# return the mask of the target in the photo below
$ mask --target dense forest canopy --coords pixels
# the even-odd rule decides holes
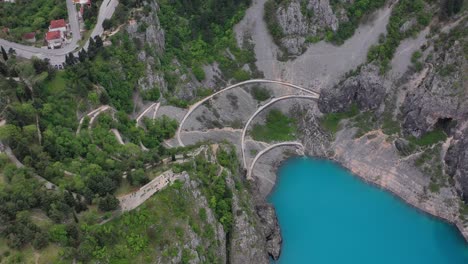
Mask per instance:
[[[9,28],[11,36],[10,37],[4,33],[0,32],[2,38],[12,38],[16,40],[20,40],[23,33],[25,33],[38,31],[42,33],[47,29],[51,20],[58,19],[67,19],[68,17],[67,13],[66,2],[62,0],[36,0],[32,1],[24,0],[16,0],[15,3],[0,3],[0,29]]]

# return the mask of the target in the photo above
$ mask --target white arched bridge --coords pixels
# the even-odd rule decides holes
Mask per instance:
[[[204,98],[191,106],[182,119],[176,133],[176,136],[179,146],[185,146],[181,138],[181,134],[185,123],[189,116],[204,103],[218,95],[232,89],[241,87],[248,84],[276,84],[295,89],[302,93],[298,95],[288,95],[272,99],[272,100],[258,108],[255,113],[252,114],[243,128],[240,142],[243,165],[247,172],[247,178],[252,180],[252,172],[257,161],[266,153],[275,148],[286,146],[294,146],[303,149],[302,143],[296,142],[284,142],[271,145],[258,153],[249,166],[248,166],[245,153],[245,138],[249,127],[253,120],[263,111],[274,104],[280,101],[292,99],[318,100],[321,93],[286,82],[273,80],[261,79],[254,79],[235,84],[227,87],[216,92],[211,95]]]

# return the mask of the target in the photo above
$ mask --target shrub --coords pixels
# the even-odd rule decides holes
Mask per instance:
[[[251,93],[254,99],[260,102],[264,101],[270,98],[271,97],[271,93],[270,92],[267,88],[256,86],[251,89]]]
[[[198,81],[203,81],[206,77],[205,72],[201,66],[197,64],[194,67],[193,65],[192,71],[194,75]]]
[[[119,201],[114,195],[108,194],[104,197],[99,199],[98,204],[98,208],[102,211],[111,211],[117,209],[119,205]]]
[[[325,114],[321,121],[322,126],[327,130],[332,133],[336,133],[339,129],[339,123],[344,119],[350,118],[356,116],[359,112],[357,105],[354,104],[348,112],[335,113],[331,113]]]
[[[294,140],[297,128],[295,120],[283,114],[280,110],[274,109],[269,112],[266,119],[266,124],[262,125],[256,124],[253,128],[251,134],[254,140],[269,142],[274,141],[285,141]]]

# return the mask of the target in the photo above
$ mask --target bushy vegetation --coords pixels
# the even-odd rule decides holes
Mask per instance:
[[[462,10],[464,4],[464,0],[442,0],[441,2],[440,0],[441,6],[441,14],[442,18],[446,18],[458,13]]]
[[[174,69],[171,63],[175,58],[188,68],[191,68],[198,80],[204,80],[204,75],[200,66],[207,63],[218,62],[221,70],[227,79],[233,78],[238,81],[240,81],[250,78],[250,74],[242,70],[242,66],[248,64],[255,68],[254,64],[255,60],[252,50],[239,48],[236,42],[233,31],[233,26],[242,19],[246,8],[250,5],[251,0],[215,0],[205,1],[201,0],[191,1],[176,0],[176,1],[163,0],[159,2],[161,10],[158,14],[163,28],[164,28],[166,37],[166,51],[162,63],[166,73],[166,78],[170,77],[171,73]],[[169,90],[175,89],[173,85],[169,82]]]
[[[39,60],[23,61],[10,54],[7,61],[0,60],[6,69],[0,76],[0,93],[2,97],[1,114],[8,124],[0,128],[0,140],[11,147],[14,155],[25,165],[26,169],[17,169],[12,165],[2,163],[4,179],[0,196],[0,218],[2,223],[8,222],[7,229],[1,229],[1,237],[13,248],[23,249],[29,245],[39,248],[44,247],[51,241],[45,233],[51,225],[77,222],[88,208],[98,208],[102,211],[111,211],[119,206],[114,194],[121,183],[124,172],[135,171],[129,175],[133,184],[138,186],[147,182],[147,178],[140,176],[148,164],[157,164],[162,156],[170,154],[161,146],[162,140],[173,136],[178,124],[173,120],[166,117],[155,120],[145,120],[145,129],[136,127],[126,113],[132,105],[130,98],[138,77],[139,65],[134,54],[128,53],[134,49],[134,43],[124,35],[117,36],[115,45],[107,50],[102,47],[102,40],[98,39],[92,41],[87,52],[82,51],[80,57],[67,56],[68,68],[63,72],[58,73],[45,62]],[[90,127],[89,119],[85,119],[80,133],[77,133],[78,124],[77,113],[82,113],[101,104],[112,104],[120,110],[113,115],[102,113]],[[46,226],[36,224],[31,218],[29,212],[34,209],[52,222]],[[37,182],[36,177],[42,177],[59,186],[60,190],[45,190],[42,183]],[[127,144],[121,146],[112,132],[111,127],[120,130]],[[75,256],[78,245],[71,242],[69,254]],[[149,151],[142,151],[139,145],[141,141],[147,143]],[[11,80],[10,76],[19,76],[28,82]]]
[[[50,21],[56,19],[67,19],[68,17],[66,5],[66,2],[61,0],[37,0],[33,1],[21,0],[16,0],[15,3],[5,3],[0,4],[0,28],[10,28],[9,34],[0,33],[0,38],[4,38],[16,41],[21,41],[23,34],[37,31],[36,38],[41,39],[48,28]]]
[[[421,62],[422,54],[419,50],[413,53],[411,59],[412,66],[414,69],[415,70],[419,72],[420,71],[423,69],[423,63]]]
[[[357,105],[354,104],[349,111],[346,112],[332,113],[325,114],[321,120],[321,124],[325,129],[333,134],[335,134],[339,129],[339,125],[342,120],[350,118],[355,116],[360,113],[359,112]]]
[[[287,116],[277,109],[273,109],[267,114],[266,121],[265,125],[255,124],[252,130],[251,135],[254,140],[267,142],[278,141],[289,141],[294,140],[297,133],[297,127],[296,120]]]
[[[342,44],[344,41],[353,36],[357,28],[364,17],[379,8],[383,7],[386,2],[385,0],[371,0],[373,1],[366,0],[346,1],[332,0],[331,4],[334,8],[332,9],[337,10],[341,6],[346,10],[346,14],[350,21],[340,23],[339,27],[337,31],[333,33],[327,34],[327,40],[337,44]]]
[[[267,25],[267,27],[269,31],[272,36],[274,41],[278,44],[279,41],[284,35],[283,31],[277,20],[276,16],[276,12],[278,7],[278,3],[282,1],[274,0],[268,0],[265,2],[264,11],[264,19]]]
[[[417,33],[423,28],[429,25],[432,17],[424,0],[401,0],[394,6],[387,28],[387,35],[383,38],[381,40],[379,44],[371,47],[368,53],[368,62],[376,62],[379,64],[382,74],[389,70],[391,61],[397,48],[402,40]],[[412,23],[409,29],[403,30],[402,26],[406,23]]]
[[[255,86],[251,88],[251,93],[254,99],[258,101],[258,102],[262,102],[268,100],[270,97],[271,99],[271,92],[266,88],[258,86]]]
[[[223,226],[225,232],[229,234],[231,230],[233,222],[232,207],[232,193],[226,183],[227,173],[238,173],[238,165],[237,156],[233,147],[229,150],[220,149],[217,158],[220,165],[224,166],[230,171],[223,170],[218,164],[206,160],[204,156],[200,155],[196,157],[193,163],[191,162],[180,165],[176,171],[187,171],[193,177],[201,182],[202,189],[210,207],[214,212],[218,220]]]
[[[432,131],[426,133],[419,138],[417,138],[413,136],[409,138],[410,142],[411,142],[416,145],[421,146],[428,146],[433,145],[439,142],[444,141],[446,140],[447,136],[445,132],[441,129],[439,128]]]

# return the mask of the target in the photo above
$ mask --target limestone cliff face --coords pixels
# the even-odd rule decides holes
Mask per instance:
[[[463,198],[465,202],[468,202],[468,128],[466,128],[462,131],[461,131],[455,135],[451,145],[446,155],[445,160],[447,167],[447,173],[455,179],[457,184],[457,189]]]
[[[329,0],[293,0],[289,1],[285,1],[280,4],[276,12],[276,16],[278,23],[282,30],[284,36],[280,41],[283,47],[291,54],[296,55],[300,55],[305,47],[306,38],[308,37],[323,36],[324,32],[328,30],[336,31],[338,27],[339,21],[331,8]]]
[[[269,263],[269,255],[276,259],[279,257],[282,241],[274,208],[261,202],[260,205],[255,206],[256,202],[248,190],[236,190],[232,179],[228,179],[228,184],[233,191],[233,205],[234,221],[233,228],[229,243],[230,247],[229,263],[235,264],[256,263]]]
[[[383,80],[379,72],[379,68],[372,63],[361,68],[360,72],[355,76],[348,78],[338,85],[331,89],[322,91],[320,100],[319,101],[319,107],[321,111],[325,113],[348,111],[352,104],[357,104],[360,110],[366,111],[369,110],[373,110],[379,107],[385,99],[386,93],[386,89],[383,84]]]
[[[378,68],[371,64],[364,65],[355,75],[346,78],[332,89],[322,90],[318,105],[321,112],[328,113],[349,111],[351,105],[356,104],[361,111],[372,110],[373,119],[366,133],[356,135],[355,120],[342,123],[343,128],[328,145],[330,145],[328,157],[334,159],[366,180],[388,189],[409,203],[430,213],[448,220],[456,224],[468,240],[468,222],[464,222],[465,217],[459,213],[459,202],[461,197],[467,204],[468,200],[468,84],[466,77],[468,69],[466,46],[468,42],[467,31],[468,19],[458,18],[459,22],[453,24],[443,32],[433,35],[422,48],[422,70],[418,72],[414,66],[409,68],[403,78],[396,80],[389,74],[382,76]],[[432,148],[413,146],[405,138],[419,138],[436,129],[441,129],[447,134],[448,140],[433,144]],[[307,124],[308,119],[314,121],[308,116],[304,121],[307,134],[302,140],[313,154],[317,145],[327,146],[326,138],[317,136],[321,134],[312,121]],[[382,125],[376,124],[386,118],[384,114],[392,116],[395,123],[390,126],[397,128],[401,125],[402,133],[394,132],[388,136]],[[428,149],[434,152],[428,166],[443,168],[436,174],[417,164],[423,154],[427,154]],[[429,186],[434,186],[434,177],[453,178],[446,183],[438,185],[436,191]],[[402,138],[395,138],[396,134]]]
[[[405,118],[403,123],[403,127],[407,133],[418,137],[437,126],[442,125],[450,121],[456,121],[459,123],[466,120],[468,113],[468,99],[466,74],[468,69],[468,64],[463,49],[463,43],[466,43],[468,37],[465,38],[441,43],[435,46],[435,50],[431,53],[433,57],[428,59],[427,66],[429,72],[424,80],[413,92],[409,93],[404,102],[402,108],[402,113]],[[468,26],[466,22],[464,26]]]
[[[138,41],[140,51],[138,55],[139,60],[144,63],[146,67],[144,76],[138,81],[138,85],[141,90],[159,89],[161,93],[171,91],[178,99],[190,100],[196,97],[196,92],[198,88],[203,86],[195,77],[190,69],[184,68],[175,58],[171,63],[172,72],[163,72],[159,58],[164,55],[165,49],[165,34],[164,30],[161,26],[158,14],[160,10],[159,6],[156,1],[149,1],[146,5],[150,7],[151,12],[138,14],[136,19],[129,21],[126,30],[132,38]],[[168,74],[175,80],[175,83],[170,84],[167,82]],[[145,48],[146,44],[149,48]]]
[[[454,179],[456,188],[465,201],[468,202],[468,132],[467,128],[468,120],[468,82],[466,78],[468,67],[466,46],[468,42],[468,36],[465,31],[468,26],[468,21],[465,17],[451,32],[441,34],[435,41],[433,46],[434,50],[430,50],[432,56],[428,58],[426,65],[428,72],[421,84],[408,94],[402,106],[403,123],[404,133],[418,137],[435,129],[442,129],[453,139],[445,157],[446,173]]]

